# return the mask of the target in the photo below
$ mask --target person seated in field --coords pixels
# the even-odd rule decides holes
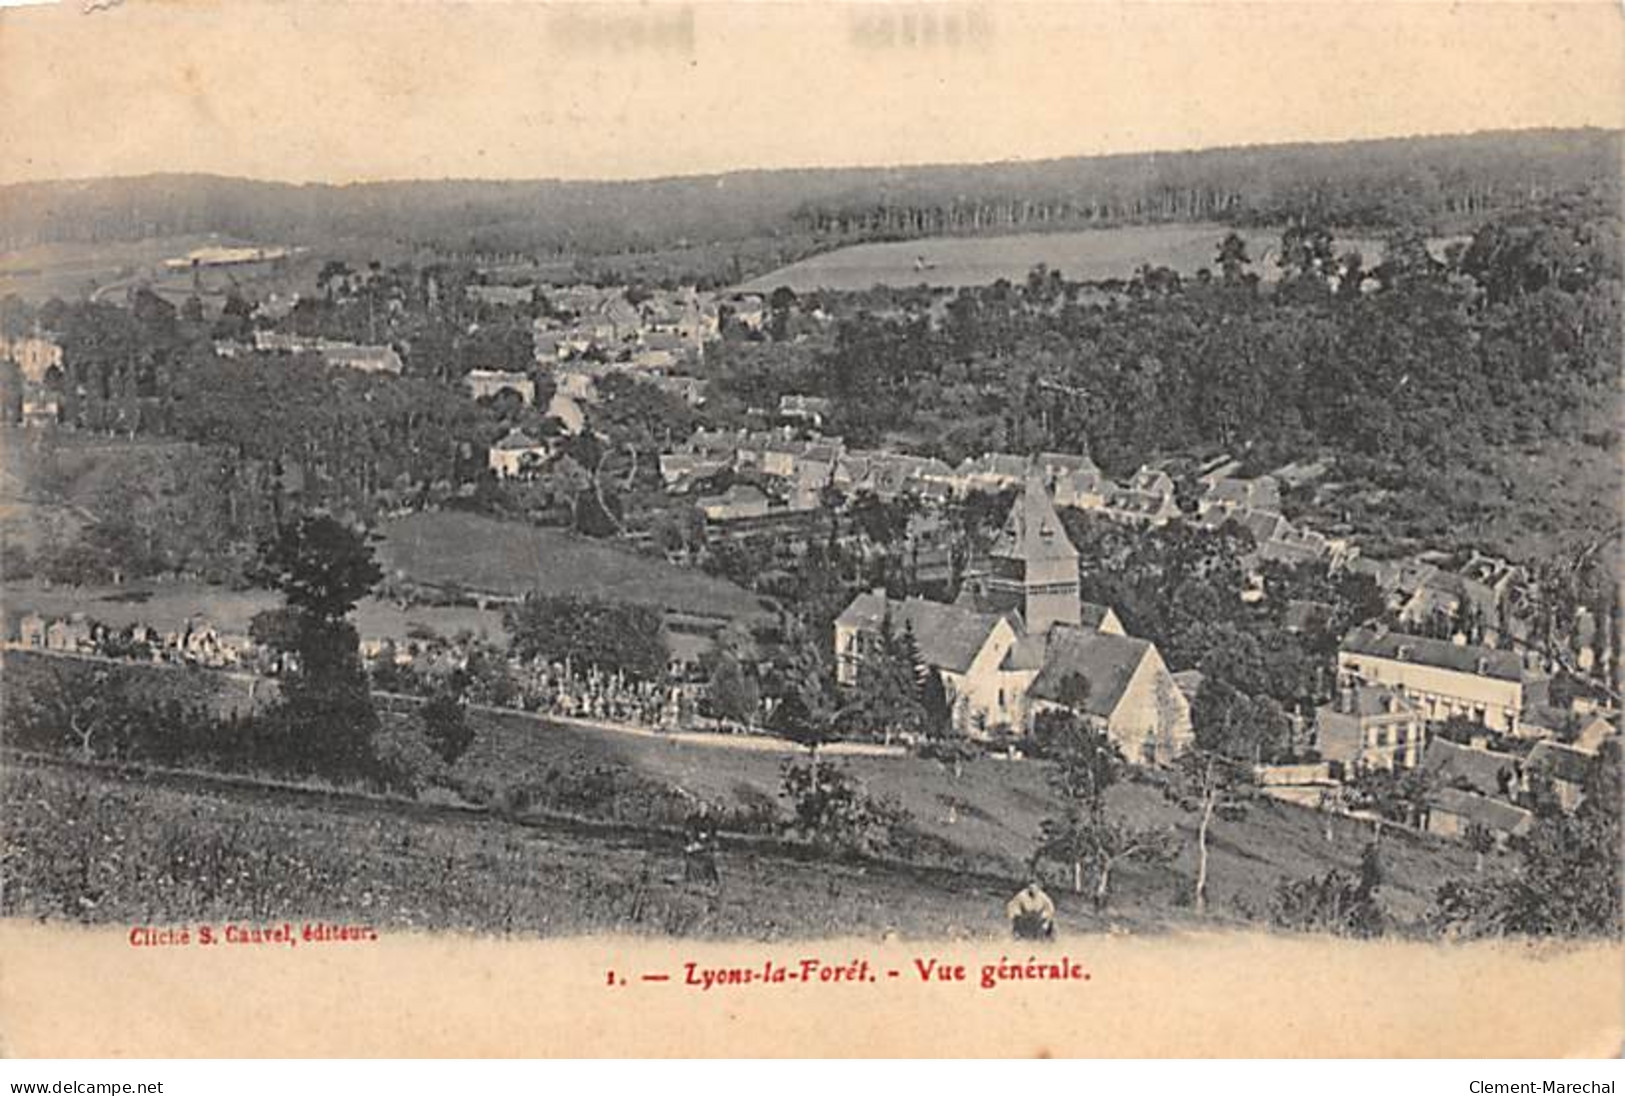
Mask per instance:
[[[1018,939],[1053,939],[1055,934],[1055,906],[1053,901],[1042,888],[1036,878],[1029,878],[1028,884],[1007,903],[1006,912],[1011,922],[1013,934]]]

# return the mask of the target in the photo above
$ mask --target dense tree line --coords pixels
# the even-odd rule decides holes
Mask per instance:
[[[1600,191],[1603,203],[1614,201],[1618,155],[1618,134],[1578,129],[1064,159],[1023,164],[769,172],[631,182],[418,182],[301,186],[192,175],[59,183],[29,183],[0,188],[7,218],[0,230],[0,248],[63,240],[104,241],[211,232],[275,242],[319,242],[337,237],[400,240],[462,254],[557,256],[649,251],[699,243],[802,236],[825,246],[862,238],[1208,219],[1270,224],[1310,210],[1341,224],[1389,226],[1474,217],[1555,194]]]
[[[912,435],[950,459],[982,449],[1090,451],[1105,467],[1127,471],[1145,458],[1207,445],[1258,451],[1260,461],[1328,447],[1366,460],[1396,464],[1437,463],[1493,444],[1531,440],[1568,427],[1574,413],[1610,384],[1619,360],[1617,223],[1561,208],[1486,227],[1445,262],[1433,257],[1414,233],[1395,233],[1381,263],[1367,273],[1356,255],[1333,256],[1334,240],[1295,246],[1303,265],[1286,267],[1280,289],[1262,295],[1253,279],[1196,279],[1185,285],[1171,272],[1148,271],[1108,299],[1068,300],[1046,279],[960,292],[937,325],[924,314],[858,317],[840,328],[834,349],[821,359],[821,389],[835,400],[834,428],[859,444]]]
[[[510,635],[510,653],[521,660],[539,659],[561,665],[568,663],[577,674],[595,670],[605,675],[620,675],[633,682],[663,681],[668,668],[662,616],[658,608],[583,595],[548,595],[535,592],[504,612],[504,625]]]

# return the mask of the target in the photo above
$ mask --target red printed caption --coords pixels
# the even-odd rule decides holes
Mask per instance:
[[[788,962],[769,960],[751,966],[709,966],[690,961],[682,963],[677,973],[654,971],[630,976],[606,971],[606,987],[625,987],[634,979],[640,983],[673,984],[704,992],[725,987],[786,985],[790,984],[861,985],[897,981],[936,985],[959,985],[989,990],[1011,982],[1088,982],[1092,978],[1081,961],[1064,955],[1059,958],[1029,956],[1012,960],[1002,957],[998,962],[970,965],[934,958],[915,958],[903,967],[879,966],[862,957],[836,964],[812,957]]]
[[[321,922],[303,922],[297,929],[291,921],[272,924],[202,924],[194,926],[133,926],[126,937],[130,946],[140,948],[229,945],[296,947],[302,944],[370,943],[378,940],[378,933],[372,926]]]

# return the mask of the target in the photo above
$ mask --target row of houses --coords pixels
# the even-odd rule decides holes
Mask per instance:
[[[137,651],[155,663],[181,661],[214,668],[231,668],[250,662],[260,654],[260,648],[248,636],[223,634],[201,616],[187,621],[178,629],[162,632],[140,623],[121,630],[93,621],[83,612],[53,619],[31,612],[19,618],[10,642],[18,648],[73,654],[126,654]]]
[[[812,506],[825,486],[848,496],[868,492],[888,501],[910,495],[923,501],[940,503],[975,492],[997,493],[1020,488],[1031,475],[1040,477],[1059,508],[1089,511],[1119,523],[1152,528],[1184,516],[1177,502],[1175,482],[1166,471],[1145,465],[1124,483],[1113,482],[1085,455],[1049,452],[1028,456],[991,452],[951,466],[939,459],[881,450],[848,450],[841,439],[786,425],[776,430],[698,431],[680,450],[661,456],[662,479],[669,491],[680,494],[720,470],[753,471],[780,478],[791,485],[792,507]],[[1248,562],[1318,562],[1336,566],[1355,555],[1347,543],[1292,524],[1279,513],[1280,489],[1270,476],[1249,480],[1213,478],[1198,500],[1197,520],[1210,529],[1235,521],[1251,532],[1257,546]],[[803,423],[821,422],[828,409],[824,402],[788,396],[781,401],[779,417]]]
[[[235,358],[251,350],[262,353],[319,355],[328,366],[400,376],[404,369],[403,361],[393,347],[381,345],[364,345],[319,337],[259,329],[254,332],[252,347],[230,340],[218,340],[213,347],[218,357]]]

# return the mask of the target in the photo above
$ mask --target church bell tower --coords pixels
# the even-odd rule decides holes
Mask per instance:
[[[1045,634],[1054,624],[1081,625],[1081,615],[1077,551],[1071,543],[1054,508],[1042,478],[1034,472],[1028,476],[1021,496],[1015,501],[1004,527],[991,549],[991,571],[985,582],[989,594],[1011,607],[1020,609],[1028,634]]]

